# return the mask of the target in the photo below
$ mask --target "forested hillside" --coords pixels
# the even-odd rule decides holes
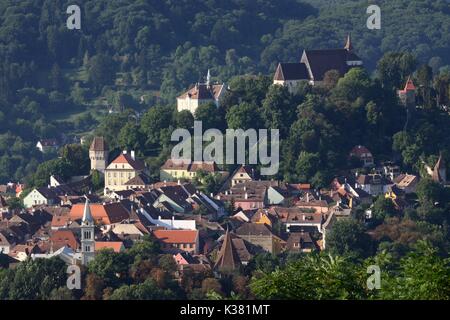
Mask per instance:
[[[319,48],[342,47],[347,32],[352,34],[356,51],[364,60],[370,73],[384,53],[391,51],[408,51],[415,55],[419,64],[428,62],[436,75],[450,64],[450,4],[444,0],[382,1],[382,30],[370,30],[366,28],[366,1],[226,0],[123,0],[119,1],[103,0],[76,1],[82,12],[82,29],[69,31],[66,27],[66,8],[74,1],[56,0],[5,0],[0,2],[0,182],[12,179],[21,180],[35,172],[39,163],[56,155],[42,155],[33,148],[40,138],[57,138],[69,143],[74,136],[84,136],[105,125],[98,125],[109,111],[121,111],[129,107],[138,114],[157,104],[173,105],[175,96],[191,84],[201,79],[210,67],[214,80],[228,81],[235,75],[254,74],[271,75],[277,61],[298,61],[302,48]],[[149,131],[143,131],[148,149],[152,149],[159,136]],[[119,114],[120,130],[131,114]],[[128,145],[140,145],[134,139],[128,138]],[[136,134],[129,124],[127,132]]]

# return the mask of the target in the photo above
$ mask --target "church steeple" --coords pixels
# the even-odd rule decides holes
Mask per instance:
[[[353,46],[351,40],[351,36],[349,33],[347,36],[346,46],[345,44],[344,50],[345,48],[347,51],[351,51],[353,50]]]
[[[94,238],[95,231],[95,227],[94,220],[92,216],[89,201],[89,200],[86,196],[86,201],[84,209],[82,221],[81,226],[81,261],[83,265],[87,265],[88,262],[94,259],[95,253],[95,236]]]
[[[206,83],[207,87],[209,87],[211,82],[211,77],[210,70],[209,68],[207,72]]]
[[[230,234],[228,228],[225,234],[224,239],[215,264],[214,268],[219,271],[231,271],[235,270],[239,268],[240,262],[232,242],[231,234]]]
[[[94,222],[94,221],[91,213],[89,200],[86,196],[86,200],[83,214],[82,223],[84,225],[93,224]]]

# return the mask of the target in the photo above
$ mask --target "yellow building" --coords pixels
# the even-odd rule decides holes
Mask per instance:
[[[160,170],[160,180],[163,181],[191,180],[197,176],[197,172],[201,171],[213,174],[218,173],[225,177],[228,173],[224,171],[220,171],[215,163],[206,161],[202,162],[195,162],[189,163],[181,161],[173,161],[172,159],[168,159],[165,163]]]
[[[134,178],[140,174],[145,173],[146,169],[145,163],[140,160],[136,160],[134,150],[129,154],[125,151],[112,161],[108,166],[105,171],[105,195],[111,191],[119,191],[128,189],[127,182]]]

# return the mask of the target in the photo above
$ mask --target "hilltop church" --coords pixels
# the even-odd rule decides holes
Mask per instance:
[[[304,50],[301,59],[299,63],[279,63],[275,72],[273,84],[287,86],[290,92],[295,91],[298,84],[302,81],[307,81],[312,85],[320,84],[324,79],[326,72],[332,70],[337,70],[341,77],[352,68],[362,66],[363,62],[354,51],[350,35],[348,35],[346,45],[341,49],[306,50]]]

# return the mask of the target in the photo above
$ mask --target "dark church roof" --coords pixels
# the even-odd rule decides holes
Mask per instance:
[[[322,81],[326,72],[332,70],[337,70],[341,76],[348,72],[350,68],[347,64],[347,61],[360,61],[361,59],[354,54],[345,49],[329,49],[325,50],[305,50],[304,53],[305,61],[301,60],[308,64],[310,69],[313,76],[313,81]]]
[[[279,80],[283,81],[290,80],[296,80],[303,79],[308,80],[309,78],[308,72],[305,64],[303,63],[279,63],[275,73],[274,80]]]
[[[322,81],[326,72],[332,70],[337,70],[342,77],[347,72],[355,65],[360,65],[361,63],[350,64],[347,62],[362,62],[360,58],[354,53],[350,36],[348,36],[344,48],[338,49],[304,50],[300,63],[279,63],[279,64],[275,73],[274,80],[284,81],[289,80],[300,80],[305,79],[315,81]]]

